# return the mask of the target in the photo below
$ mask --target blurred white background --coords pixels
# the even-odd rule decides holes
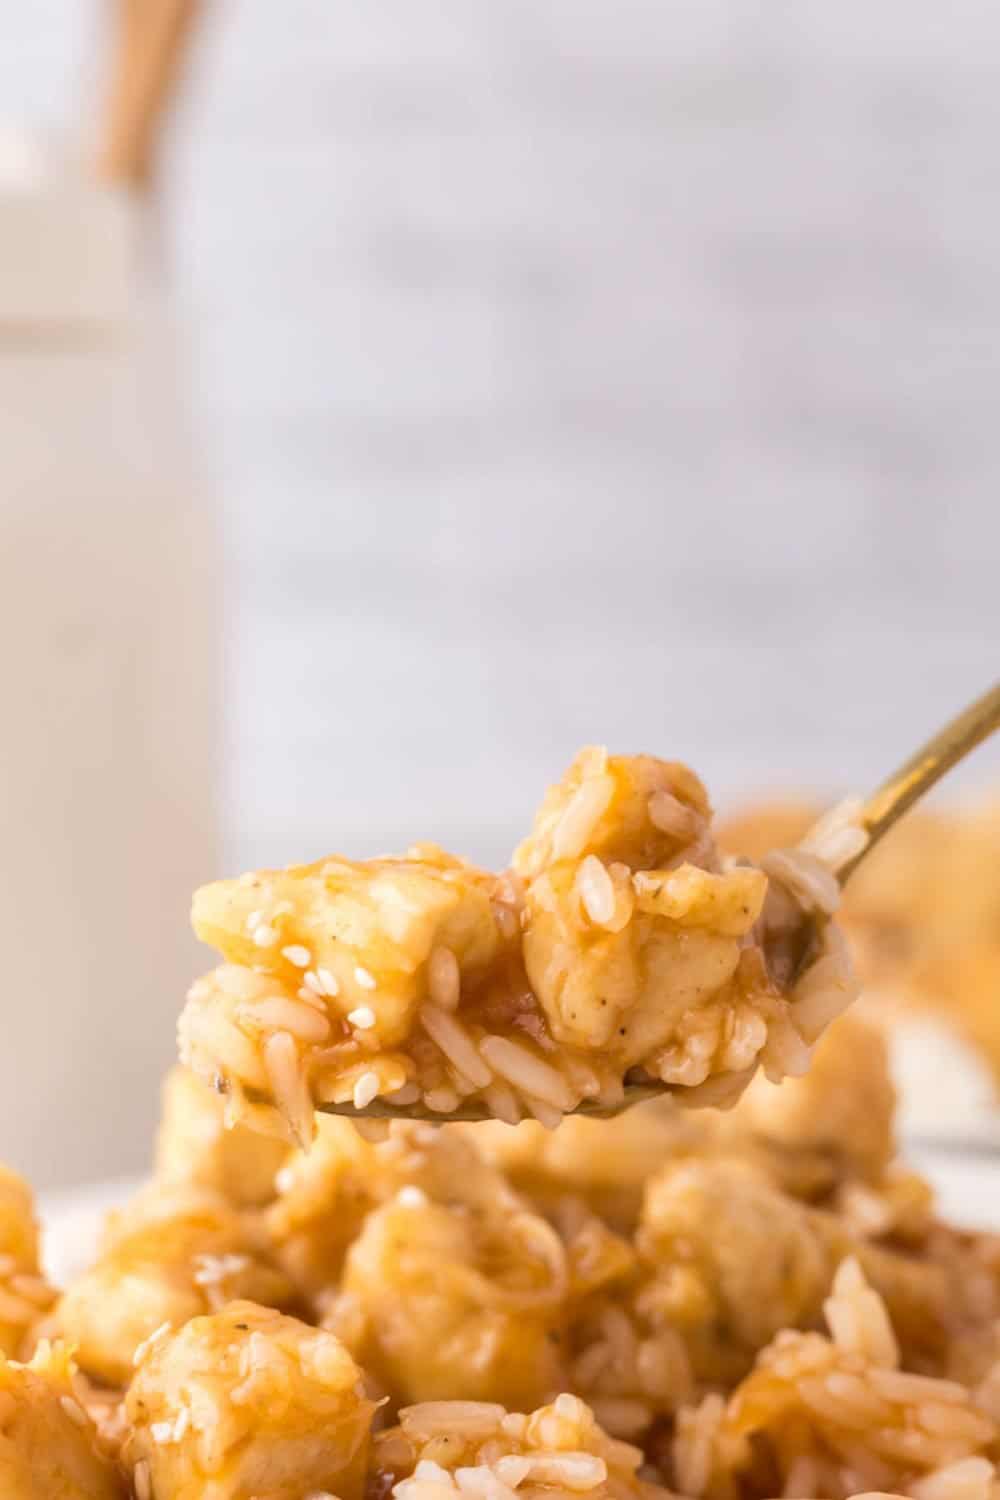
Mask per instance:
[[[499,861],[520,833],[541,789],[580,744],[595,740],[691,760],[722,805],[773,785],[865,786],[996,674],[1000,617],[1000,218],[996,198],[1000,17],[987,2],[711,0],[671,7],[640,0],[240,0],[210,14],[171,147],[163,204],[165,266],[187,323],[192,402],[224,524],[226,866],[395,847],[424,836]],[[98,8],[75,0],[37,0],[0,18],[0,98],[5,118],[75,129],[87,113]],[[987,750],[964,778],[981,784],[997,772]],[[141,1142],[93,1171],[134,1163]]]

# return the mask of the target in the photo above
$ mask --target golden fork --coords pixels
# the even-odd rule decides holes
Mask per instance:
[[[857,867],[900,818],[948,772],[1000,726],[1000,682],[956,716],[895,770],[861,805],[851,821],[866,837],[865,845],[837,864],[832,870],[841,888]],[[320,1111],[357,1118],[376,1119],[419,1119],[438,1124],[491,1119],[488,1109],[478,1101],[466,1104],[443,1116],[417,1104],[399,1107],[377,1099],[360,1110],[349,1103],[318,1105]],[[611,1107],[583,1100],[571,1113],[606,1119],[636,1104],[672,1091],[670,1085],[662,1082],[626,1083],[623,1100]],[[812,951],[819,924],[827,918],[803,913],[803,935],[797,946],[803,954]]]

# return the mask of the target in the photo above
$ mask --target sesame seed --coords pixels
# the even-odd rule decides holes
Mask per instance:
[[[336,996],[339,992],[339,985],[337,980],[333,974],[326,968],[322,967],[317,969],[317,975],[324,992],[330,997]]]
[[[294,1182],[294,1174],[292,1170],[289,1166],[283,1166],[276,1174],[274,1180],[274,1186],[278,1193],[285,1193],[290,1190]]]
[[[301,969],[307,969],[312,961],[312,957],[308,949],[301,945],[289,945],[281,949],[282,956],[292,964]]]
[[[155,1443],[160,1444],[165,1444],[169,1443],[173,1440],[174,1432],[173,1422],[163,1421],[151,1424],[150,1433]]]
[[[190,1408],[184,1407],[178,1415],[175,1421],[173,1432],[173,1441],[179,1443],[186,1432],[190,1422]]]
[[[354,976],[358,984],[363,988],[370,990],[374,990],[377,986],[377,982],[374,976],[367,969],[359,965],[354,968]]]
[[[252,934],[257,927],[263,920],[263,912],[256,910],[248,914],[245,923],[245,927],[248,934]]]
[[[324,993],[322,984],[317,975],[314,971],[308,970],[303,977],[304,986],[311,990],[316,995],[321,997]]]
[[[406,1185],[399,1190],[397,1200],[401,1206],[409,1208],[420,1208],[426,1206],[429,1200],[426,1193],[419,1187],[415,1185]]]
[[[60,1404],[64,1412],[77,1426],[87,1426],[87,1416],[80,1404],[73,1397],[66,1395],[60,1395]]]
[[[350,1024],[360,1029],[369,1029],[375,1026],[376,1022],[375,1012],[368,1006],[361,1006],[348,1013],[347,1019]]]
[[[379,1077],[374,1071],[365,1071],[356,1081],[353,1092],[353,1102],[356,1109],[364,1109],[375,1099],[379,1091]]]
[[[278,937],[277,931],[266,922],[261,922],[255,929],[253,933],[253,940],[256,946],[263,948],[273,946]]]

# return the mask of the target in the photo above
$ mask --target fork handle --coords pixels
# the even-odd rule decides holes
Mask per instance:
[[[997,683],[950,721],[888,777],[864,803],[857,821],[868,835],[866,846],[839,867],[837,874],[841,886],[869,851],[910,807],[933,787],[943,775],[1000,727],[1000,683]]]

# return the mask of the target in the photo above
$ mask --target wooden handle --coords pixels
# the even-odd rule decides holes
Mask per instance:
[[[121,0],[117,8],[117,35],[110,82],[96,153],[96,170],[103,179],[141,189],[148,187],[154,172],[157,142],[167,106],[181,72],[187,42],[200,7],[200,0]]]

